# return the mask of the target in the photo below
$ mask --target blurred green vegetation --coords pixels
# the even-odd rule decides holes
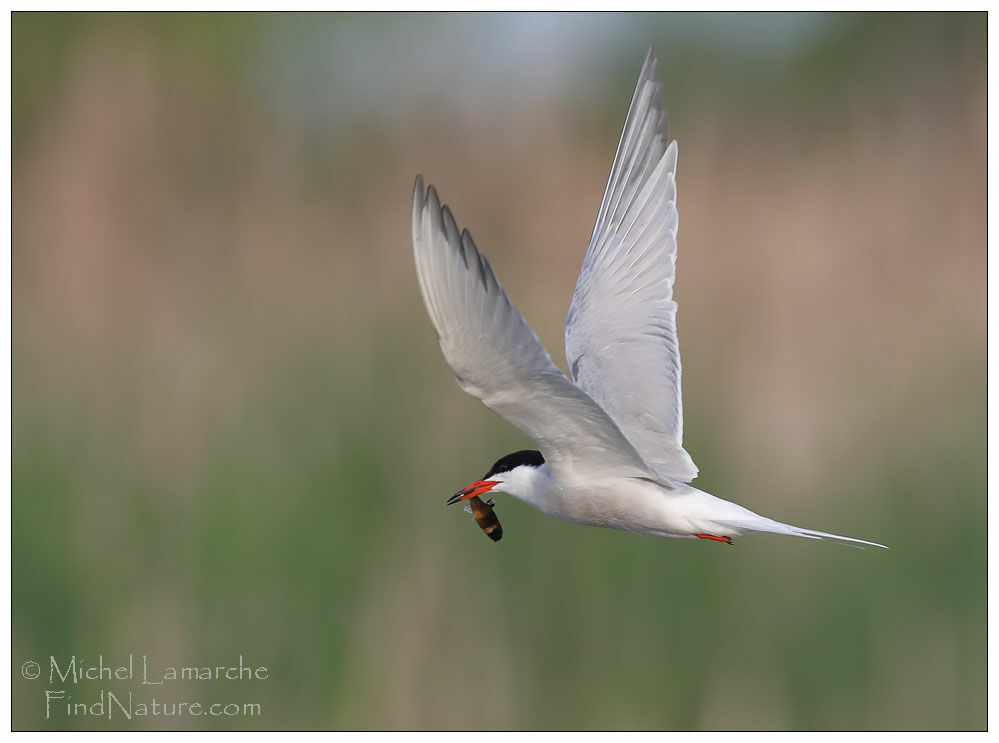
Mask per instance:
[[[588,98],[532,98],[503,118],[484,69],[465,70],[482,100],[448,100],[449,70],[415,77],[426,89],[397,102],[377,56],[392,48],[417,70],[438,58],[462,68],[462,31],[506,45],[524,44],[510,17],[217,14],[13,14],[13,350],[12,527],[13,723],[14,729],[985,729],[986,720],[985,14],[833,15],[801,46],[740,48],[696,29],[734,20],[720,16],[600,16],[623,40],[604,51],[610,74]],[[761,535],[731,546],[669,541],[561,524],[512,501],[498,504],[506,536],[495,545],[444,498],[526,440],[455,386],[421,307],[410,262],[408,203],[413,175],[423,169],[487,252],[508,290],[559,360],[561,324],[647,37],[660,52],[673,133],[681,142],[679,316],[685,373],[686,446],[702,470],[697,486],[784,521],[888,543],[888,553]],[[21,678],[23,661],[98,657],[111,666],[144,654],[161,666],[267,665],[267,681],[181,682],[152,689],[127,682],[83,682],[68,693],[91,703],[102,688],[173,701],[260,702],[262,717],[45,718],[44,681]],[[326,129],[262,82],[274,60],[309,55],[305,41],[360,28],[375,52],[356,66],[384,110],[346,88],[330,90],[340,117]],[[565,54],[588,20],[555,17]],[[512,66],[503,73],[530,81],[533,69]]]

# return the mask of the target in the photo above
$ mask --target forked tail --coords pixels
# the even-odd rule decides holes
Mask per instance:
[[[811,539],[829,539],[844,543],[870,546],[889,549],[886,545],[856,538],[803,528],[794,526],[763,517],[759,517],[759,522],[732,524],[748,531],[759,531],[791,535]]]
[[[852,543],[862,545],[867,545],[886,549],[890,549],[885,545],[865,540],[813,530],[790,526],[790,534],[812,539],[829,539],[838,541],[844,543]]]
[[[739,505],[716,497],[704,492],[691,488],[691,491],[678,497],[690,521],[696,536],[724,541],[724,537],[742,535],[755,532],[764,532],[782,534],[812,539],[828,539],[850,544],[863,545],[888,549],[885,545],[866,540],[798,527],[761,516]]]

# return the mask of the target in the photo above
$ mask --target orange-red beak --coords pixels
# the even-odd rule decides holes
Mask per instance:
[[[470,484],[448,499],[446,504],[450,505],[476,496],[480,496],[488,492],[495,486],[501,483],[497,481],[480,480]]]

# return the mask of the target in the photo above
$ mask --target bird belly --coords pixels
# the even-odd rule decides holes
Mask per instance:
[[[635,478],[606,484],[592,483],[581,485],[568,485],[558,489],[532,505],[544,514],[572,523],[622,530],[662,537],[692,538],[695,532],[689,521],[676,506],[676,497],[661,484]]]

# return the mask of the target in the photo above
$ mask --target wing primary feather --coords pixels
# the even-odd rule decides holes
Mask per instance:
[[[568,314],[565,333],[566,357],[576,383],[608,413],[631,443],[662,478],[690,482],[698,470],[682,446],[681,366],[676,331],[676,305],[672,298],[678,221],[675,174],[678,147],[669,138],[669,121],[663,106],[663,88],[658,79],[658,62],[650,46],[639,75]]]
[[[468,268],[468,256],[460,239],[458,228],[450,209],[446,204],[441,207],[442,218],[447,244],[455,246],[460,246],[458,252],[466,269]]]

